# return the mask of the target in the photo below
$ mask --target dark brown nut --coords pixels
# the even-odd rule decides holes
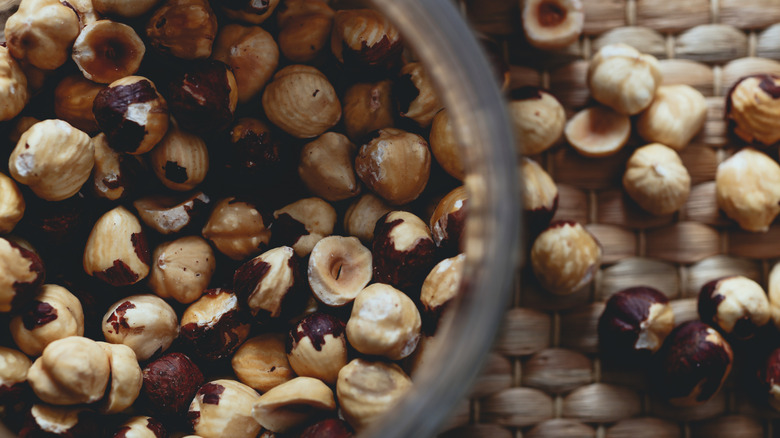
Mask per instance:
[[[345,419],[358,431],[365,428],[392,408],[412,387],[412,381],[398,365],[392,363],[378,362],[369,362],[363,359],[354,359],[339,372],[336,391],[342,413]]]
[[[297,160],[291,148],[281,142],[279,134],[273,131],[270,124],[255,118],[243,117],[234,122],[229,132],[229,140],[224,145],[220,153],[213,157],[219,168],[223,173],[222,177],[237,189],[256,186],[276,186],[284,182],[287,176],[294,174],[294,167]]]
[[[350,438],[354,436],[349,424],[342,420],[333,418],[320,421],[306,428],[298,438]]]
[[[218,26],[217,19],[207,0],[168,0],[156,10],[148,22],[146,32],[152,46],[161,52],[170,54],[176,57],[186,59],[194,59],[207,58],[211,53],[213,43],[216,37]]]
[[[78,16],[75,11],[58,0],[25,0],[20,3],[17,11],[6,21],[4,29],[8,50],[14,58],[28,62],[38,68],[45,70],[53,70],[61,66],[67,61],[70,49],[77,37],[81,28]]]
[[[232,122],[238,101],[238,87],[235,76],[228,65],[220,61],[214,60],[204,60],[195,62],[189,65],[187,70],[175,76],[168,86],[168,93],[170,110],[182,129],[196,133],[209,133],[223,130],[229,127]]]
[[[149,279],[149,286],[160,298],[172,298],[181,303],[187,304],[196,301],[207,288],[210,282],[216,267],[216,262],[212,249],[205,240],[198,236],[187,236],[171,241],[160,244],[155,250],[153,255],[151,273]]]
[[[83,266],[86,273],[113,286],[122,286],[134,284],[146,277],[150,270],[150,256],[146,237],[137,218],[125,208],[121,206],[113,209],[101,216],[95,224],[89,236],[84,251]]]
[[[778,88],[780,77],[769,74],[760,74],[743,77],[729,91],[726,100],[726,119],[729,124],[729,129],[738,137],[746,142],[766,146],[772,145],[780,141],[780,129],[771,122],[780,112],[780,104]]]
[[[637,358],[644,360],[660,349],[664,341],[675,326],[674,316],[667,297],[657,290],[649,287],[632,287],[618,292],[611,296],[607,302],[598,324],[599,344],[602,352],[617,359],[632,359]]]
[[[101,430],[97,414],[82,407],[62,407],[36,403],[31,407],[19,434],[19,438],[54,437],[72,438],[81,437],[93,437],[100,436]]]
[[[201,298],[194,302],[185,310],[181,320],[181,339],[186,344],[200,357],[209,360],[217,360],[231,355],[248,338],[250,327],[249,322],[239,305],[239,301],[236,295],[231,290],[218,288],[206,290]]]
[[[287,356],[290,364],[297,375],[315,378],[332,385],[336,383],[339,370],[348,363],[347,342],[345,332],[345,323],[331,315],[317,312],[307,316],[295,327],[289,332],[286,345]]]
[[[0,237],[0,312],[8,312],[22,308],[31,301],[45,280],[45,272],[43,264],[39,256],[34,252],[4,238]]]
[[[0,173],[0,235],[10,233],[24,216],[26,205],[23,196],[16,183],[4,173]]]
[[[28,372],[27,379],[36,396],[45,402],[57,405],[68,405],[94,403],[102,399],[109,382],[110,372],[110,363],[109,356],[99,344],[87,338],[75,336],[71,336],[51,342],[44,350],[42,355],[34,361]]]
[[[593,235],[578,223],[574,222],[559,221],[553,223],[537,237],[532,247],[530,256],[534,274],[541,284],[547,291],[557,295],[569,295],[581,289],[592,281],[601,263],[602,250],[600,245]]]
[[[566,116],[563,106],[552,94],[545,90],[530,86],[513,90],[511,94],[512,99],[508,105],[515,136],[517,151],[524,155],[534,155],[544,152],[554,145],[562,136],[566,123]],[[551,2],[557,0],[545,0]]]
[[[134,208],[136,209],[141,220],[145,225],[164,235],[179,233],[194,221],[193,220],[204,214],[211,203],[211,199],[204,193],[199,191],[188,194],[184,194],[177,196],[152,195],[137,199],[133,203]]]
[[[0,346],[0,386],[0,404],[15,403],[20,400],[22,395],[25,391],[28,371],[32,363],[26,355],[19,351],[9,348]]]
[[[623,148],[630,138],[631,126],[630,118],[609,108],[601,106],[595,106],[580,111],[567,122],[564,132],[567,142],[581,155],[591,157],[601,157],[613,155]]]
[[[583,30],[584,20],[583,6],[581,0],[528,0],[524,2],[522,13],[522,25],[527,41],[533,46],[545,50],[560,49],[568,46],[576,42]]]
[[[290,246],[294,249],[297,256],[302,257],[309,255],[315,245],[323,238],[332,234],[337,218],[336,210],[328,203],[319,198],[304,198],[273,212],[274,220],[271,226],[272,236],[272,246]]]
[[[768,396],[768,401],[770,406],[777,411],[780,411],[780,348],[777,348],[770,353],[766,360],[758,370],[758,377],[760,382],[763,386]]]
[[[400,205],[408,203],[416,199],[422,192],[427,184],[430,173],[431,158],[427,142],[419,135],[393,128],[388,128],[377,131],[371,140],[360,147],[355,163],[355,167],[358,177],[373,191],[391,204]]]
[[[383,216],[392,210],[391,206],[387,204],[384,200],[372,193],[364,193],[354,202],[350,206],[344,216],[344,229],[350,235],[357,237],[365,244],[370,244],[373,239],[376,222]]]
[[[439,201],[430,219],[430,228],[433,239],[437,246],[451,253],[456,253],[460,252],[464,239],[464,234],[465,224],[468,212],[468,194],[465,186],[460,186],[452,190]]]
[[[293,379],[295,374],[289,362],[285,349],[285,336],[280,333],[263,333],[248,340],[238,349],[231,360],[233,371],[241,382],[263,393],[278,385]]]
[[[717,279],[706,283],[700,291],[698,302],[698,312],[702,321],[719,329],[728,336],[742,340],[752,338],[760,328],[770,322],[771,316],[770,304],[766,293],[760,285],[752,280],[743,276],[735,276]]]
[[[675,406],[690,406],[699,405],[711,399],[719,391],[731,370],[733,362],[733,354],[729,343],[714,329],[699,321],[689,321],[683,323],[674,329],[657,355],[657,359],[653,365],[653,386]]]
[[[298,377],[273,388],[261,396],[252,408],[252,417],[264,428],[273,432],[286,432],[326,412],[335,412],[336,406],[332,390],[320,380],[309,377]]]
[[[702,128],[706,120],[707,106],[706,100],[701,92],[690,86],[681,84],[660,86],[651,105],[643,111],[637,121],[637,131],[646,141],[662,143],[678,151],[685,147]]]
[[[61,120],[52,119],[36,123],[23,134],[9,158],[9,170],[12,177],[18,182],[28,186],[39,198],[50,201],[60,201],[75,195],[89,178],[94,164],[94,153],[90,137],[82,131]]]
[[[105,350],[109,357],[111,376],[107,393],[100,407],[100,412],[106,414],[120,413],[130,407],[139,396],[143,382],[142,371],[138,363],[137,357],[132,349],[126,345],[97,342]]]
[[[619,43],[603,46],[591,60],[588,71],[587,82],[594,99],[610,107],[622,115],[634,115],[649,107],[655,96],[656,91],[662,80],[662,76],[657,59],[651,55],[643,54],[627,44]]]
[[[460,145],[454,135],[452,124],[449,114],[445,108],[437,113],[433,120],[429,138],[431,151],[439,165],[451,176],[462,181],[465,177],[464,161],[460,149]]]
[[[97,84],[87,79],[82,75],[77,74],[68,76],[61,80],[54,92],[54,110],[57,117],[69,123],[78,129],[88,133],[96,133],[99,129],[93,113],[93,106],[94,100],[99,92],[105,87],[101,84]]]
[[[197,391],[205,382],[202,372],[192,360],[184,354],[176,352],[164,355],[150,363],[143,370],[143,382],[142,393],[145,401],[149,403],[153,411],[165,415],[180,415],[185,413]]]
[[[329,51],[331,34],[335,12],[329,7],[327,3],[319,0],[286,0],[281,5],[277,14],[277,22],[280,29],[278,37],[279,48],[283,55],[293,63],[316,63],[322,60]]]
[[[357,83],[349,87],[345,93],[343,100],[343,119],[347,136],[354,141],[358,141],[370,133],[379,129],[390,128],[394,126],[394,104],[391,96],[392,82],[388,80],[372,83]]]
[[[94,194],[99,197],[114,201],[125,198],[139,182],[139,176],[146,170],[144,161],[138,156],[120,153],[110,147],[105,134],[101,133],[92,139],[95,159],[94,169],[92,175]]]
[[[354,237],[330,236],[319,241],[310,254],[308,265],[308,276],[309,284],[315,297],[323,303],[329,306],[342,306],[351,302],[366,285],[372,280],[372,253]]]
[[[131,348],[136,354],[138,361],[144,361],[168,349],[179,333],[179,327],[176,313],[170,305],[156,295],[148,294],[135,295],[122,299],[113,304],[104,315],[102,322],[102,330],[106,341],[116,344],[123,344]]]
[[[270,319],[291,317],[301,312],[306,303],[306,294],[305,281],[300,272],[299,261],[291,247],[281,246],[270,250],[252,259],[236,269],[233,281],[234,288],[243,306],[259,321],[266,321]]]
[[[400,34],[387,17],[379,12],[371,9],[337,10],[334,20],[331,41],[331,50],[338,60],[349,67],[361,70],[369,69],[386,70],[391,69],[399,63],[403,49]]]
[[[93,114],[101,131],[106,134],[110,146],[119,152],[134,154],[142,154],[151,150],[165,135],[169,126],[169,116],[167,102],[158,92],[155,86],[150,80],[140,76],[129,76],[111,83],[108,87],[101,90],[94,99],[93,108]]]
[[[19,314],[11,320],[10,332],[17,346],[26,354],[34,357],[40,355],[46,346],[56,340],[71,336],[84,336],[84,313],[79,299],[62,286],[48,284],[41,287],[31,303],[18,310]]]
[[[423,323],[430,325],[434,327],[424,327],[429,332],[434,332],[439,319],[448,306],[460,293],[464,267],[466,258],[465,254],[459,254],[457,256],[445,259],[435,265],[425,279],[421,288],[420,301],[424,313],[423,317],[430,320]]]
[[[226,16],[232,19],[255,25],[265,22],[273,13],[276,8],[279,4],[281,0],[228,0],[220,3]]]
[[[167,438],[168,436],[167,432],[163,424],[159,421],[151,417],[145,416],[136,416],[129,419],[119,427],[119,428],[112,436],[112,438],[126,438],[130,437],[137,438]]]
[[[129,2],[122,0],[91,0],[96,11],[102,15],[126,18],[135,18],[143,15],[152,10],[161,0],[136,0]]]
[[[329,201],[339,201],[356,196],[362,191],[355,173],[354,164],[357,148],[346,136],[333,132],[327,132],[311,142],[306,144],[302,150],[298,167],[298,174],[306,186],[312,193]]]
[[[521,164],[522,192],[522,203],[527,225],[533,237],[548,227],[558,208],[559,195],[557,186],[548,173],[536,162],[523,156]]]
[[[274,76],[272,81],[267,85],[262,97],[262,104],[266,115],[272,123],[291,135],[300,138],[312,138],[320,135],[338,123],[341,117],[341,106],[337,94],[325,75],[315,68],[304,65],[290,65],[279,70]]]
[[[242,260],[261,253],[268,244],[271,234],[258,210],[251,204],[231,197],[221,200],[216,204],[202,232],[203,237],[210,241],[223,254],[234,260]]]
[[[150,153],[150,164],[157,178],[168,188],[178,191],[188,191],[193,189],[205,179],[209,168],[209,156],[206,143],[198,136],[184,131],[175,126],[171,126],[164,137]]]
[[[7,47],[0,47],[0,78],[2,78],[2,85],[0,85],[0,95],[4,103],[0,109],[0,121],[10,120],[18,115],[24,108],[29,99],[29,93],[28,89],[27,78],[20,65],[11,55]]]
[[[411,293],[411,288],[420,284],[428,273],[435,262],[436,245],[426,224],[416,216],[410,213],[401,211],[393,211],[378,220],[374,234],[372,247],[374,278],[377,282],[389,284]]]
[[[413,62],[403,66],[400,71],[400,76],[395,85],[394,93],[399,105],[400,115],[414,121],[422,127],[429,127],[434,117],[443,107],[433,87],[433,83],[428,76],[422,64],[418,62]]]
[[[213,50],[212,58],[223,62],[231,67],[237,84],[238,96],[238,102],[244,103],[248,102],[258,95],[273,75],[277,68],[279,59],[279,49],[271,34],[257,26],[248,27],[237,24],[229,24],[220,28]]]
[[[671,148],[659,143],[653,143],[636,149],[626,164],[626,171],[623,176],[623,185],[627,193],[640,207],[654,215],[664,215],[673,213],[681,208],[688,198],[690,192],[691,178],[679,155]]]
[[[756,232],[766,232],[773,221],[780,211],[780,165],[767,155],[752,148],[744,148],[718,165],[716,176],[716,196],[718,207],[724,211],[728,217],[734,220],[745,230]]]
[[[252,416],[252,409],[261,396],[251,388],[237,381],[224,379],[219,379],[207,383],[199,389],[190,405],[187,416],[195,434],[205,437],[255,438],[260,432],[262,428]]]
[[[98,83],[111,83],[124,77],[135,74],[138,70],[145,52],[144,43],[131,27],[125,24],[109,20],[99,20],[84,27],[73,45],[72,58],[83,74],[85,78]]]

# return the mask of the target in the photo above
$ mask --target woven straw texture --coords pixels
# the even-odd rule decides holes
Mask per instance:
[[[725,275],[742,274],[766,286],[768,272],[780,254],[780,224],[773,225],[767,234],[744,232],[717,210],[714,175],[718,164],[741,146],[727,137],[724,119],[724,95],[738,78],[752,73],[780,73],[780,0],[582,0],[586,15],[583,38],[569,48],[555,52],[542,52],[529,48],[523,40],[517,0],[467,0],[460,5],[476,29],[500,41],[511,67],[511,89],[530,84],[546,87],[565,105],[569,116],[590,103],[586,77],[589,57],[603,45],[622,41],[660,59],[665,84],[688,84],[702,91],[708,102],[708,118],[703,130],[680,154],[692,178],[692,190],[686,205],[676,214],[657,218],[641,211],[622,191],[621,180],[629,154],[642,140],[635,140],[615,156],[595,159],[581,157],[564,141],[542,156],[534,157],[559,184],[559,209],[555,218],[581,221],[600,240],[604,249],[603,264],[591,288],[564,298],[547,294],[525,276],[518,282],[514,299],[488,365],[473,394],[453,418],[445,437],[605,437],[614,438],[718,437],[763,438],[780,436],[780,416],[765,404],[747,397],[732,377],[717,397],[700,407],[679,409],[651,397],[642,374],[603,366],[597,354],[596,324],[608,296],[628,286],[649,285],[667,294],[672,301],[677,323],[697,318],[696,298],[703,283]]]

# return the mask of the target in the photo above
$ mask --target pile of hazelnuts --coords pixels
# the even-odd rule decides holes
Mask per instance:
[[[22,437],[56,436],[159,437],[187,432],[193,437],[347,437],[371,424],[408,392],[451,302],[459,292],[464,261],[460,242],[468,205],[463,169],[449,119],[424,68],[404,47],[396,29],[378,12],[367,9],[334,10],[323,0],[220,1],[194,0],[22,0],[5,25],[5,42],[0,48],[0,326],[10,327],[0,344],[0,411],[4,424]]]

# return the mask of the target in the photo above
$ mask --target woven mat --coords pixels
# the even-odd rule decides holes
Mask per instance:
[[[677,409],[649,395],[643,375],[622,369],[607,369],[598,358],[596,324],[608,296],[628,286],[650,285],[669,295],[678,323],[698,318],[695,301],[702,284],[714,278],[740,273],[765,285],[769,270],[780,255],[780,224],[774,225],[766,235],[743,232],[717,210],[714,179],[717,165],[740,146],[727,138],[724,118],[724,94],[740,76],[757,73],[780,73],[780,0],[583,0],[586,16],[584,36],[569,48],[552,53],[530,49],[522,39],[517,0],[467,0],[460,5],[476,29],[501,41],[511,68],[511,88],[534,84],[547,88],[561,100],[570,116],[590,103],[586,82],[587,60],[602,45],[623,41],[660,59],[665,84],[688,84],[700,90],[708,100],[708,119],[702,132],[680,154],[693,179],[689,202],[676,214],[657,218],[641,211],[622,191],[620,182],[628,155],[642,140],[636,139],[617,155],[599,159],[582,158],[563,142],[537,158],[559,185],[560,205],[556,218],[581,221],[604,246],[603,264],[591,288],[568,297],[552,297],[523,276],[488,365],[469,401],[464,401],[450,424],[446,437],[536,438],[543,437],[648,437],[767,438],[780,435],[780,415],[744,393],[732,377],[717,397],[700,407]]]

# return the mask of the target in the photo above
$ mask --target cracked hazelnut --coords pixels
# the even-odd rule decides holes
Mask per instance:
[[[137,199],[132,204],[137,211],[140,219],[147,226],[164,235],[177,233],[187,228],[196,219],[205,214],[212,200],[204,193],[200,191],[176,196],[152,195]]]
[[[632,287],[619,291],[610,297],[599,320],[598,325],[599,344],[602,352],[618,359],[647,358],[648,353],[654,353],[660,349],[664,341],[675,326],[674,316],[667,297],[656,289],[649,287]]]
[[[225,379],[219,379],[207,383],[200,388],[191,402],[187,416],[194,431],[197,435],[205,437],[255,438],[260,432],[262,427],[252,416],[253,406],[258,402],[260,395],[251,388],[237,381]]]
[[[392,69],[400,60],[403,49],[400,34],[387,17],[377,11],[369,9],[336,10],[331,38],[331,50],[338,60],[351,68],[361,70],[378,70],[383,71]]]
[[[780,411],[780,347],[772,351],[762,365],[758,370],[758,378],[768,396],[768,401],[770,406],[777,411]]]
[[[62,437],[67,438],[100,436],[101,430],[98,417],[93,411],[80,407],[62,407],[37,403],[32,405],[26,417],[25,422],[19,434],[19,438],[50,437]]]
[[[201,134],[224,130],[231,125],[238,101],[238,88],[235,76],[229,66],[223,62],[215,60],[201,60],[189,64],[186,70],[176,75],[168,85],[168,101],[171,112],[182,129]]]
[[[440,200],[433,213],[430,220],[430,228],[433,239],[438,247],[450,253],[459,253],[462,245],[465,225],[468,209],[468,195],[465,186],[459,186],[451,191]]]
[[[392,408],[412,387],[412,381],[397,364],[382,362],[370,362],[363,359],[355,359],[340,370],[336,390],[337,395],[344,418],[358,431],[365,428]]]
[[[165,415],[185,414],[198,389],[205,383],[203,373],[192,360],[182,353],[175,352],[163,355],[146,366],[143,370],[143,381],[142,392],[145,401],[149,403],[154,412],[158,412]]]
[[[332,418],[320,421],[306,428],[298,438],[350,438],[354,436],[352,431],[348,424],[344,420]]]
[[[74,9],[57,0],[24,0],[20,2],[18,10],[6,21],[4,29],[8,50],[14,58],[28,62],[38,68],[45,70],[53,70],[61,66],[67,61],[70,49],[77,37],[81,28],[79,18]]]
[[[690,192],[691,178],[679,155],[671,148],[659,143],[653,143],[636,149],[629,159],[626,165],[626,171],[623,176],[623,186],[628,194],[640,207],[654,215],[663,215],[670,214],[678,210],[686,201]]]
[[[446,310],[448,306],[460,293],[464,267],[466,258],[466,254],[459,254],[457,256],[445,259],[436,264],[425,279],[422,285],[420,297],[420,301],[424,315],[426,327],[425,326],[426,331],[435,332],[436,326],[441,315]],[[433,326],[428,328],[427,325]]]
[[[144,43],[131,27],[125,24],[108,20],[99,20],[84,27],[79,34],[73,46],[72,57],[74,61],[83,74],[85,78],[98,83],[110,83],[127,76],[135,74],[138,70],[145,52]]]
[[[602,106],[597,106],[581,110],[567,122],[564,132],[567,142],[581,155],[592,157],[602,157],[615,154],[628,142],[631,131],[631,123],[629,117]]]
[[[245,103],[257,96],[271,78],[276,70],[279,62],[279,49],[271,34],[260,27],[254,26],[250,27],[237,24],[229,24],[220,28],[212,53],[212,58],[223,62],[231,67],[237,84],[238,102]]]
[[[662,77],[657,59],[651,55],[641,53],[633,47],[622,43],[607,45],[601,48],[591,60],[588,71],[587,82],[594,99],[610,107],[622,115],[634,115],[649,107],[655,96],[658,87],[662,81]]]
[[[780,141],[780,131],[773,121],[780,112],[780,77],[767,74],[745,76],[737,82],[727,94],[726,105],[726,119],[732,132],[738,137],[746,142],[767,146],[772,145]]]
[[[92,175],[94,194],[100,197],[113,201],[125,198],[139,182],[139,176],[146,170],[145,164],[140,157],[117,152],[109,146],[106,135],[101,133],[92,139],[95,156],[95,163]]]
[[[649,142],[658,142],[677,150],[683,149],[702,128],[706,120],[707,106],[704,96],[697,90],[687,85],[666,85],[658,88],[654,99],[650,106],[641,113],[637,121],[637,129],[640,136]]]
[[[240,307],[238,298],[233,292],[227,289],[218,288],[206,290],[201,297],[187,308],[181,318],[181,340],[193,350],[199,357],[209,360],[215,360],[230,356],[247,339],[250,329],[249,321]]]
[[[285,0],[277,13],[277,22],[280,30],[278,37],[279,47],[284,57],[295,63],[316,63],[322,60],[329,51],[332,27],[335,13],[326,2],[319,0]]]
[[[120,413],[131,406],[139,395],[141,390],[143,381],[142,372],[135,354],[131,348],[125,345],[97,342],[105,350],[109,357],[111,376],[109,388],[100,408],[101,412],[105,414]]]
[[[319,240],[332,234],[337,218],[336,210],[328,203],[319,198],[304,198],[273,212],[274,220],[271,226],[272,235],[271,246],[291,246],[299,257],[304,257],[308,255]]]
[[[126,18],[135,18],[143,15],[150,11],[160,3],[160,0],[136,0],[129,2],[122,0],[91,0],[96,11],[102,15]]]
[[[120,206],[109,211],[99,218],[93,227],[85,246],[83,258],[83,266],[86,273],[113,286],[123,286],[137,283],[148,275],[150,268],[150,256],[146,237],[137,218],[124,207]]]
[[[160,298],[172,298],[181,303],[187,304],[196,301],[208,286],[216,267],[215,257],[211,248],[205,240],[198,236],[187,236],[161,244],[155,249],[152,259],[151,273],[149,277],[149,286]]]
[[[238,349],[231,360],[233,371],[241,382],[263,393],[278,385],[293,379],[295,374],[289,362],[285,349],[285,336],[280,333],[263,333],[248,340]]]
[[[433,84],[422,64],[418,62],[413,62],[405,65],[401,68],[398,79],[395,84],[394,94],[398,104],[401,116],[412,120],[422,127],[429,127],[434,117],[443,107],[434,89]]]
[[[332,390],[322,381],[309,377],[298,377],[273,388],[261,396],[254,405],[252,409],[252,416],[262,427],[273,432],[285,432],[323,413],[336,410],[336,403],[334,399]]]
[[[19,64],[11,55],[8,48],[4,47],[0,47],[0,97],[2,97],[3,104],[0,110],[0,121],[10,120],[15,117],[23,110],[29,99],[29,95],[27,77]]]
[[[379,197],[371,193],[365,193],[349,206],[344,217],[344,227],[346,232],[350,235],[357,237],[365,244],[369,244],[373,241],[374,229],[377,221],[388,212],[392,211],[392,207]]]
[[[377,282],[390,284],[403,290],[409,289],[420,284],[435,262],[436,245],[426,224],[416,216],[410,213],[402,211],[394,211],[387,214],[378,220],[376,225],[372,247],[374,278]]]
[[[310,254],[308,265],[308,276],[309,284],[315,297],[323,303],[329,306],[342,306],[352,301],[358,294],[371,280],[373,274],[371,253],[356,237],[329,236],[319,241]]]
[[[343,117],[346,134],[351,140],[358,141],[373,131],[394,126],[394,106],[391,94],[393,83],[388,80],[371,83],[356,83],[347,88],[343,100]]]
[[[180,191],[192,190],[204,180],[209,168],[209,156],[206,144],[200,137],[181,130],[177,127],[171,126],[163,138],[149,154],[151,167],[158,179],[167,187],[173,190]]]
[[[32,362],[26,355],[19,351],[9,348],[0,346],[0,404],[4,404],[8,402],[14,403],[18,401],[26,390],[27,374]]]
[[[548,227],[557,210],[559,197],[558,189],[555,183],[548,173],[536,162],[523,156],[521,163],[522,191],[522,204],[529,230],[532,236],[537,234]]]
[[[145,416],[136,416],[131,418],[121,425],[111,438],[167,438],[168,436],[166,429],[161,422],[151,417]]]
[[[217,19],[207,0],[166,0],[164,4],[155,10],[146,27],[146,33],[152,46],[160,52],[167,53],[181,59],[194,59],[207,58],[211,54],[218,27]]]
[[[518,152],[524,155],[534,155],[542,153],[554,145],[562,136],[566,123],[566,113],[560,102],[549,92],[540,88],[528,86],[513,90],[510,95],[512,99],[508,104],[508,108],[515,136],[516,145]]]
[[[261,321],[265,321],[272,318],[289,317],[298,313],[305,305],[305,284],[300,272],[299,261],[291,247],[283,246],[269,250],[240,266],[235,272],[233,283],[237,296],[254,317]]]
[[[716,176],[716,194],[718,207],[723,210],[728,217],[734,220],[745,230],[757,232],[766,232],[774,219],[780,211],[780,165],[767,155],[752,148],[744,148],[718,165]]]
[[[537,237],[532,247],[530,256],[534,274],[543,287],[548,291],[556,295],[566,295],[571,294],[581,289],[592,281],[601,263],[602,250],[600,245],[593,236],[581,224],[574,222],[559,221],[553,223]]]
[[[4,238],[0,237],[0,312],[7,312],[20,309],[30,302],[44,282],[45,272],[43,264],[39,256],[34,252]]]
[[[298,169],[298,174],[306,186],[312,193],[329,201],[339,201],[356,196],[361,192],[361,187],[357,180],[354,167],[354,161],[357,150],[356,146],[344,135],[333,132],[327,132],[311,142],[306,144],[301,151]]]
[[[564,48],[574,43],[579,37],[583,30],[584,20],[583,6],[581,0],[525,0],[522,11],[522,25],[527,41],[534,47],[545,50],[559,49]]]
[[[447,110],[443,109],[436,114],[433,120],[429,138],[431,151],[439,165],[451,176],[461,181],[465,178],[464,161],[460,149],[460,145],[454,134],[451,119]]]
[[[19,310],[19,314],[11,320],[10,332],[17,346],[25,353],[31,356],[38,356],[48,344],[56,340],[71,336],[84,336],[84,313],[79,299],[63,287],[50,284],[42,286],[31,302]]]
[[[207,222],[202,231],[203,237],[211,241],[218,250],[223,254],[234,260],[242,260],[261,253],[268,244],[271,235],[259,211],[250,203],[230,197],[221,200],[215,205]]]
[[[348,353],[344,322],[333,316],[325,313],[316,312],[307,316],[294,327],[288,334],[286,349],[289,362],[296,374],[300,376],[313,377],[331,385],[336,383],[339,370],[347,364]]]
[[[734,276],[713,280],[705,284],[701,289],[698,300],[698,312],[702,321],[720,329],[723,333],[736,339],[748,339],[753,337],[759,329],[768,323],[771,318],[771,311],[769,301],[766,293],[760,285],[751,279],[741,276]]]
[[[273,13],[276,8],[279,4],[281,0],[229,0],[221,2],[221,6],[226,16],[232,19],[240,21],[248,24],[257,25],[266,21]]]
[[[0,173],[0,235],[10,233],[24,216],[26,205],[21,192],[15,182],[9,177],[3,173]]]
[[[116,344],[123,344],[131,348],[136,354],[138,361],[144,361],[166,350],[177,337],[179,333],[179,327],[176,313],[170,305],[156,295],[148,294],[135,295],[122,299],[113,304],[104,315],[102,322],[102,331],[106,341]]]
[[[93,106],[94,100],[97,95],[104,87],[105,85],[97,84],[87,79],[82,75],[75,75],[67,76],[59,82],[54,92],[54,110],[57,117],[69,123],[78,129],[88,133],[96,133],[99,129],[93,113]]]

